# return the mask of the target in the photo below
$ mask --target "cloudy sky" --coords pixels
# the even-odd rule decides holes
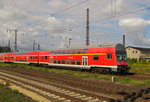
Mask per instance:
[[[86,43],[86,9],[89,8],[90,16],[90,45],[101,44],[122,43],[122,35],[125,34],[126,36],[126,46],[131,46],[150,47],[150,0],[0,0],[0,46],[4,46],[8,45],[9,39],[11,43],[11,48],[14,49],[14,39],[15,37],[14,30],[17,29],[18,39],[18,49],[21,51],[32,51],[33,47],[33,41],[37,42],[36,43],[36,50],[39,43],[41,48],[43,50],[57,48],[63,48],[68,46],[69,39],[71,39],[71,43],[70,46],[84,46]]]

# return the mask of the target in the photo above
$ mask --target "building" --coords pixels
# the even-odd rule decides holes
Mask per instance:
[[[138,47],[128,46],[127,48],[126,46],[127,58],[134,58],[138,60],[138,62],[141,58],[142,59],[150,60],[150,48],[144,48]]]

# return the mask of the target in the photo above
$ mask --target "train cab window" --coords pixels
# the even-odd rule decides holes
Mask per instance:
[[[73,60],[70,62],[73,64],[75,64],[75,61]]]
[[[62,61],[58,60],[58,64],[62,63],[60,62]]]
[[[62,64],[65,64],[65,60],[62,60]]]
[[[67,59],[66,64],[70,64],[70,60],[68,60]]]
[[[87,53],[88,49],[83,49],[83,53]]]
[[[76,50],[72,50],[72,54],[76,54]]]
[[[77,60],[77,65],[80,65],[81,63],[81,61],[79,60]]]
[[[107,53],[107,59],[112,59],[112,53]]]
[[[99,60],[99,55],[94,55],[93,58],[93,60]]]
[[[81,48],[80,50],[79,48],[77,53],[80,54],[81,52]]]

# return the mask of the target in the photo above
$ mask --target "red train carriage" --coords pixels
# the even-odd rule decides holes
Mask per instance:
[[[41,51],[40,50],[38,59],[39,65],[46,66],[47,67],[49,65],[50,61],[50,51]]]
[[[27,59],[29,63],[30,64],[31,64],[35,65],[39,63],[39,52],[29,52],[28,55]]]
[[[28,57],[29,55],[28,54],[30,53],[15,53],[15,56],[14,63],[18,63],[29,64],[28,58],[29,59]]]
[[[4,62],[4,54],[2,52],[0,55],[0,62]]]
[[[128,72],[129,69],[127,63],[126,56],[126,52],[124,48],[121,44],[114,44],[110,45],[106,45],[92,46],[76,48],[62,49],[58,49],[47,51],[34,52],[22,53],[12,53],[4,54],[4,58],[2,54],[1,56],[0,54],[0,58],[6,62],[13,62],[17,63],[36,64],[40,64],[48,66],[59,67],[63,68],[65,67],[69,68],[73,68],[85,70],[89,70],[93,72],[103,73],[116,72]]]
[[[90,70],[93,72],[103,73],[114,72],[128,72],[128,68],[126,58],[126,53],[124,47],[120,44],[115,44],[113,45],[103,45],[92,47],[79,48],[73,49],[62,49],[54,50],[50,51],[50,61],[49,66],[65,67],[74,68],[85,69]]]
[[[14,62],[14,58],[15,54],[13,53],[4,53],[3,56],[3,61],[6,62],[10,63]]]

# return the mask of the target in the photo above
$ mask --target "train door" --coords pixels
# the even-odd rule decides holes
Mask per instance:
[[[82,64],[83,66],[87,66],[88,64],[88,56],[83,56],[82,59]]]
[[[50,57],[50,64],[54,63],[53,62],[53,57]]]

